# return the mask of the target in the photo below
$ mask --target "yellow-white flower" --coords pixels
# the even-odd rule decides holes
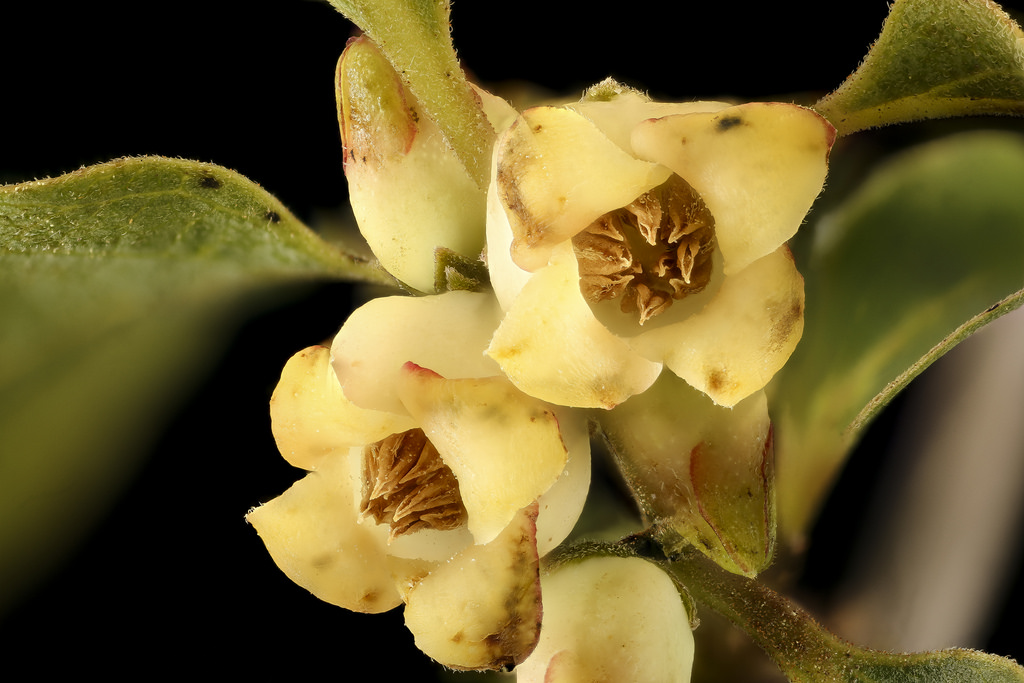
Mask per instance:
[[[564,107],[538,107],[525,111],[499,137],[494,153],[488,201],[487,254],[492,283],[506,314],[487,351],[522,391],[560,405],[610,408],[651,386],[664,365],[719,404],[731,406],[764,386],[794,350],[803,328],[803,282],[786,247],[823,185],[835,129],[815,112],[789,103],[754,103],[735,106],[717,102],[656,103],[609,80],[592,88],[580,103]]]
[[[290,463],[311,471],[287,492],[248,514],[277,564],[289,577],[326,601],[360,612],[381,612],[406,602],[406,621],[421,650],[449,667],[465,669],[507,668],[520,662],[535,646],[540,624],[539,558],[564,539],[580,513],[589,482],[589,444],[585,423],[568,410],[556,408],[516,390],[483,351],[500,315],[492,297],[463,291],[422,298],[392,297],[373,300],[354,312],[329,348],[313,347],[297,354],[287,364],[270,404],[274,433],[282,454]]]
[[[657,567],[640,558],[592,557],[563,565],[543,577],[542,582],[545,597],[543,630],[536,651],[516,670],[518,683],[570,683],[590,681],[614,681],[618,683],[689,683],[694,657],[694,643],[689,616],[671,579]]]

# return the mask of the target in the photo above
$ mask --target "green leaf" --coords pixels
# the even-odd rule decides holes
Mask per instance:
[[[254,307],[253,294],[270,295],[284,284],[324,277],[386,281],[386,275],[371,265],[335,249],[320,240],[265,191],[234,172],[208,164],[159,158],[132,158],[94,166],[58,178],[0,187],[0,396],[0,612],[45,564],[57,559],[134,469],[132,457],[156,426],[163,411],[173,406],[225,339],[233,324]]]
[[[1024,137],[1008,133],[976,132],[952,137],[911,150],[879,170],[836,211],[819,219],[809,254],[797,254],[806,280],[805,330],[798,349],[768,389],[776,428],[777,478],[780,532],[792,540],[804,531],[842,461],[865,424],[913,377],[978,327],[1024,302]]]
[[[931,683],[1019,683],[1024,681],[1024,669],[1011,660],[981,652],[963,649],[952,649],[926,653],[898,654],[866,649],[847,643],[822,627],[805,611],[778,593],[754,580],[726,572],[691,550],[663,563],[663,567],[692,594],[697,601],[719,612],[745,631],[772,659],[793,683],[910,683],[924,681]]]
[[[994,3],[987,0],[896,0],[878,38],[857,70],[835,91],[812,107],[834,124],[841,136],[865,129],[916,120],[982,114],[1024,114],[1024,34],[1014,21]]]
[[[487,188],[490,163],[490,153],[495,134],[484,114],[477,97],[458,62],[450,34],[450,4],[448,0],[330,0],[331,4],[369,36],[381,49],[408,85],[424,111],[439,127],[447,141],[480,189]]]

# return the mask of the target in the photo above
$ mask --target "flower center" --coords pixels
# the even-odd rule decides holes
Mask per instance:
[[[424,529],[447,530],[458,528],[465,523],[467,514],[461,498],[457,480],[450,468],[445,465],[439,453],[420,428],[394,434],[363,449],[363,490],[360,509],[363,516],[372,515],[377,524],[386,523],[391,526],[390,539]]]
[[[604,214],[572,239],[579,266],[581,292],[591,304],[621,297],[621,310],[627,313],[636,312],[640,324],[667,310],[673,302],[703,290],[710,280],[714,247],[714,220],[700,196],[682,179],[674,175],[668,181],[640,196],[629,205]]]

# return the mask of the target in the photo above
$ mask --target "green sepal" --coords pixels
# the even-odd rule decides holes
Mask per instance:
[[[460,290],[477,292],[486,290],[489,286],[489,274],[485,264],[477,259],[470,259],[450,249],[438,246],[435,250],[435,292],[442,292]]]
[[[986,0],[895,0],[879,37],[858,68],[837,90],[820,100],[813,108],[830,121],[842,136],[865,129],[918,120],[971,115],[1024,115],[1024,34],[1016,23],[993,2]]]

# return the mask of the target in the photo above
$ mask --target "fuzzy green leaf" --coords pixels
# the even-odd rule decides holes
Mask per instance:
[[[834,124],[841,136],[865,129],[916,120],[980,114],[1024,115],[1024,34],[1014,21],[993,2],[986,0],[896,0],[878,38],[857,70],[834,92],[812,107]]]
[[[271,295],[280,285],[322,277],[385,281],[383,272],[324,243],[261,188],[233,172],[208,164],[159,158],[134,158],[114,161],[52,179],[0,187],[0,405],[0,610],[39,569],[62,552],[133,469],[131,456],[225,340],[233,324],[254,307],[253,294]]]
[[[863,427],[903,386],[941,355],[986,322],[1020,305],[1024,297],[1024,163],[1024,138],[1010,133],[978,132],[952,137],[912,150],[881,168],[835,212],[820,218],[809,254],[799,254],[806,283],[806,327],[799,347],[770,387],[770,403],[775,421],[780,532],[792,540],[804,531],[838,468]]]

